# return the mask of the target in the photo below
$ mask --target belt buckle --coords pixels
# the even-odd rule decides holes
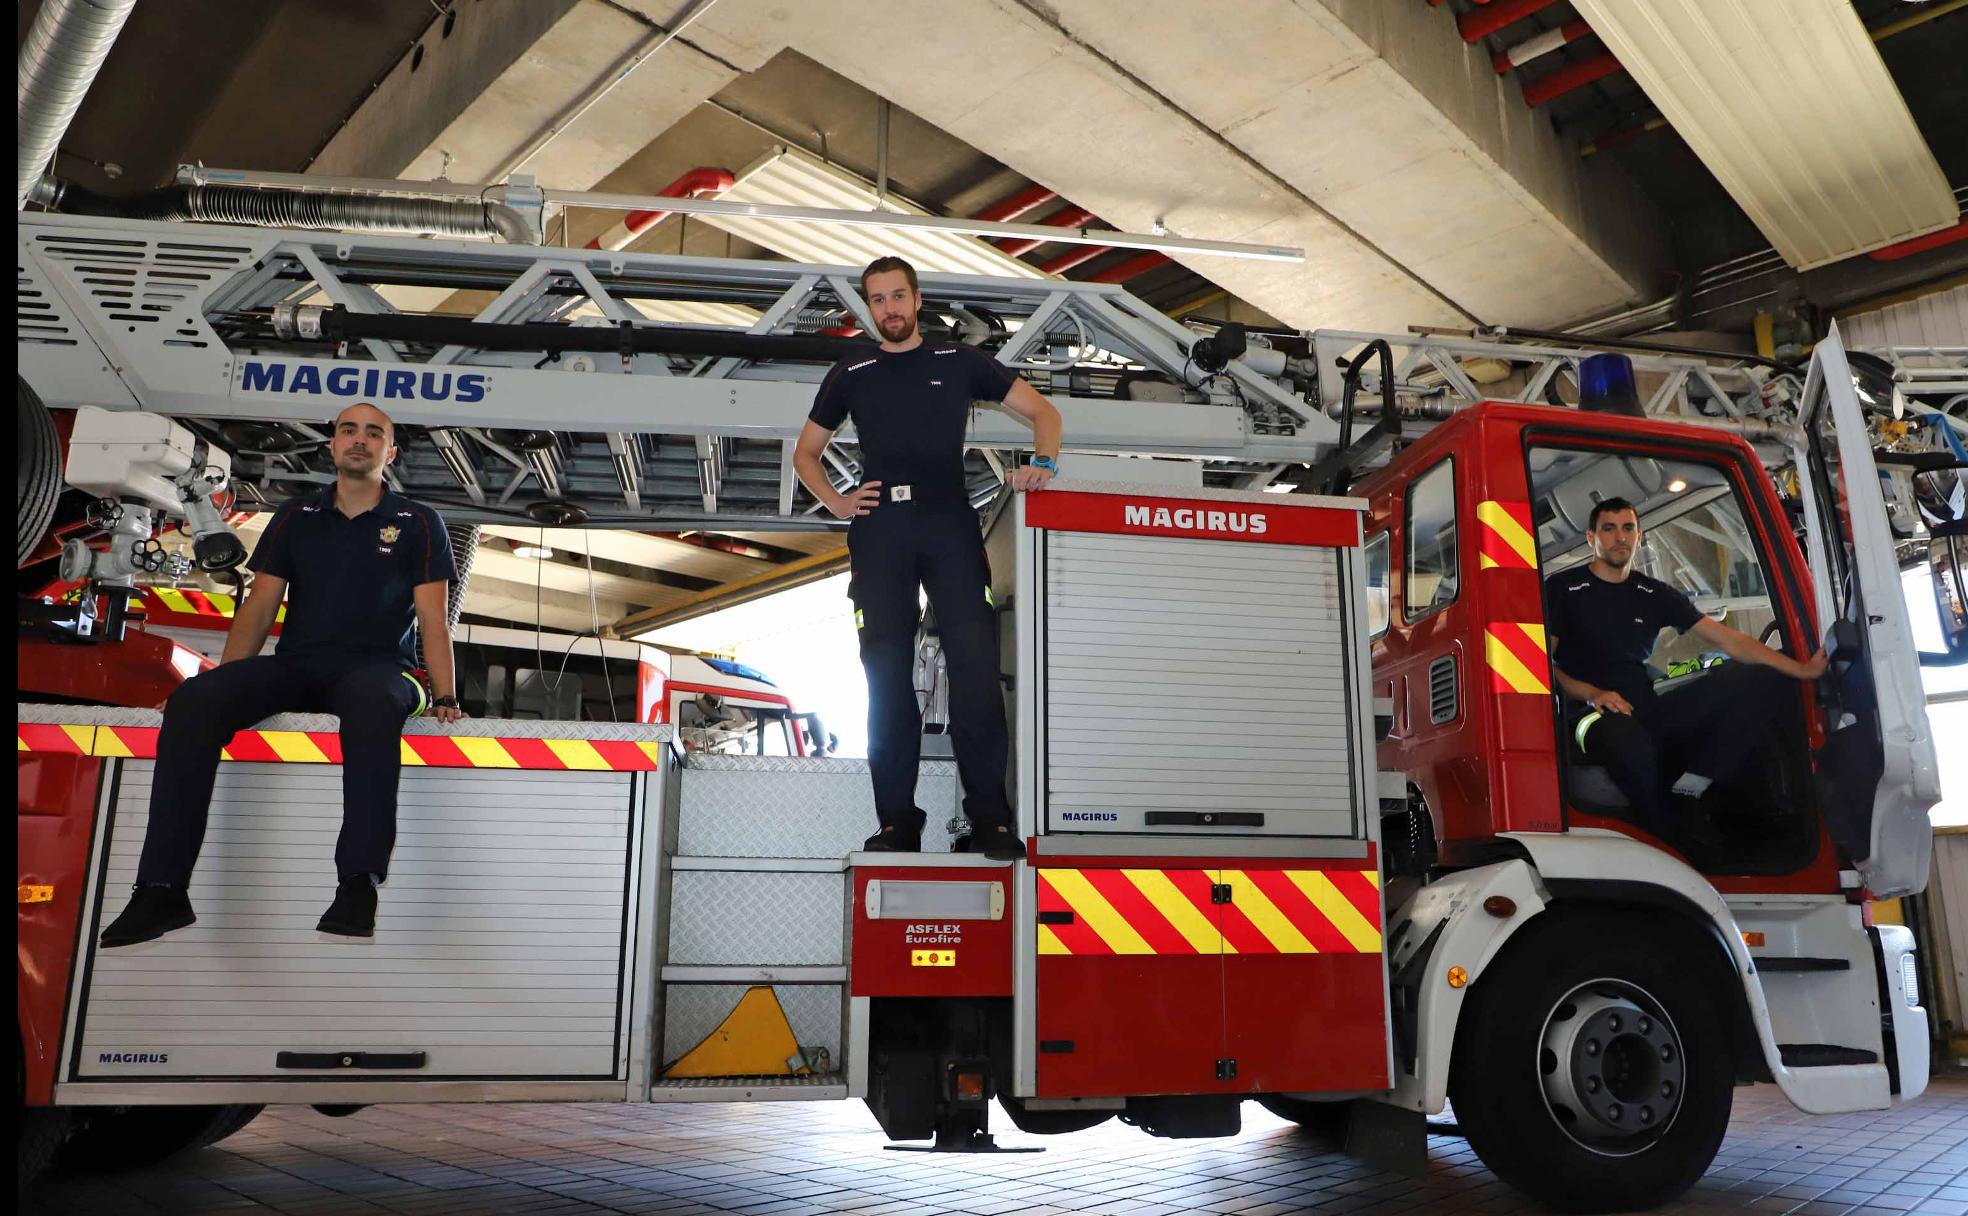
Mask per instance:
[[[911,501],[913,496],[912,487],[908,485],[894,485],[889,488],[889,497],[891,502],[904,502]]]

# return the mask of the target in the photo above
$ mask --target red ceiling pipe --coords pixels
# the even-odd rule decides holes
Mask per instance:
[[[1492,60],[1493,67],[1497,74],[1502,75],[1548,53],[1588,35],[1592,32],[1588,24],[1581,19],[1549,30],[1494,54]]]
[[[1111,251],[1111,246],[1079,245],[1073,247],[1066,252],[1040,264],[1040,269],[1046,273],[1061,274]]]
[[[1616,57],[1608,51],[1590,58],[1568,65],[1524,86],[1524,98],[1526,105],[1532,108],[1622,70]]]
[[[731,188],[735,183],[734,175],[728,170],[712,167],[700,167],[688,171],[658,192],[658,196],[674,198],[698,198],[714,196]],[[585,249],[621,249],[636,237],[672,213],[666,210],[630,211],[620,223],[588,242]]]
[[[1462,14],[1457,19],[1458,31],[1467,43],[1475,43],[1517,21],[1534,14],[1552,5],[1557,0],[1497,0],[1487,6]]]
[[[1947,228],[1869,251],[1868,258],[1878,261],[1894,261],[1953,243],[1968,238],[1968,220],[1963,220]]]
[[[988,222],[1003,222],[1011,220],[1057,198],[1056,192],[1046,186],[1034,184],[1000,201],[977,212],[973,218]]]
[[[1153,251],[1146,251],[1087,277],[1087,281],[1103,283],[1119,283],[1124,282],[1170,261],[1168,255]]]
[[[1035,222],[1041,225],[1059,227],[1080,227],[1095,218],[1092,212],[1080,207],[1070,206]],[[1015,238],[999,242],[999,249],[1015,258],[1046,242],[1035,238]]]

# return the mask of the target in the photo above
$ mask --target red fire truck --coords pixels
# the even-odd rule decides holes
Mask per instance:
[[[334,720],[289,715],[240,734],[221,769],[191,931],[147,947],[102,953],[92,943],[133,875],[159,718],[153,711],[48,702],[18,705],[22,1136],[112,1136],[164,1150],[225,1135],[266,1102],[660,1101],[861,1098],[891,1138],[986,1151],[992,1102],[1028,1133],[1070,1132],[1116,1116],[1164,1137],[1234,1134],[1249,1098],[1383,1161],[1419,1160],[1427,1116],[1449,1103],[1482,1158],[1516,1185],[1568,1211],[1648,1207],[1688,1187],[1714,1158],[1738,1082],[1769,1081],[1811,1113],[1879,1109],[1925,1088],[1928,1046],[1909,933],[1870,921],[1870,900],[1922,888],[1938,780],[1871,438],[1835,337],[1820,345],[1795,423],[1645,418],[1497,401],[1454,411],[1349,489],[1346,450],[1295,495],[1212,488],[1144,461],[1160,482],[1079,480],[997,502],[986,523],[1015,728],[1015,797],[1031,860],[1007,865],[949,851],[958,787],[952,763],[925,759],[917,793],[931,820],[920,856],[852,853],[872,817],[865,765],[849,758],[682,753],[672,724],[491,719],[407,726],[401,840],[376,944],[357,956],[306,931],[338,808]],[[1833,670],[1786,709],[1765,788],[1702,800],[1682,837],[1638,829],[1605,774],[1566,759],[1545,642],[1541,579],[1580,560],[1590,504],[1613,495],[1638,503],[1655,570],[1710,612],[1801,657],[1827,639]],[[484,372],[488,399],[546,373],[517,366]]]

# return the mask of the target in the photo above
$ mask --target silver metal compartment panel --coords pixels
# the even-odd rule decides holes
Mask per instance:
[[[1261,543],[1053,531],[1045,534],[1043,629],[1046,828],[1052,832],[1190,832],[1213,835],[1349,836],[1355,833],[1355,739],[1350,728],[1346,613],[1338,558],[1331,549]],[[1145,816],[1154,811],[1259,812],[1262,827],[1148,827]]]
[[[780,872],[756,870],[702,870],[675,868],[671,874],[671,914],[668,966],[710,965],[840,965],[844,963],[845,877],[841,872]]]
[[[139,1081],[259,1077],[291,1080],[323,1074],[275,1068],[277,1051],[426,1051],[429,1064],[413,1073],[336,1070],[338,1079],[373,1081],[419,1077],[606,1078],[619,1075],[626,888],[638,783],[632,773],[410,768],[402,773],[398,841],[373,943],[326,940],[313,929],[334,888],[333,849],[341,818],[341,768],[329,765],[226,763],[220,767],[207,836],[192,892],[200,923],[167,941],[116,951],[90,951],[73,1078]],[[122,906],[132,882],[147,818],[152,761],[120,762],[100,902],[87,930],[91,939]]]
[[[866,760],[691,755],[680,771],[678,856],[707,857],[840,858],[855,849],[878,827]],[[950,848],[949,821],[959,805],[955,762],[929,759],[920,765],[916,803],[927,812],[922,848],[931,852]]]

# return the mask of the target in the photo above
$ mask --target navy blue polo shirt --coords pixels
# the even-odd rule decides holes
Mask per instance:
[[[1554,574],[1545,581],[1547,631],[1556,638],[1555,665],[1570,676],[1604,690],[1617,692],[1636,708],[1649,708],[1654,701],[1653,680],[1646,666],[1664,627],[1684,634],[1704,617],[1684,593],[1665,583],[1634,570],[1622,582],[1611,582],[1595,575],[1587,565]]]
[[[448,535],[438,512],[386,489],[376,507],[350,519],[335,506],[335,486],[286,502],[277,509],[248,562],[250,569],[286,580],[287,611],[276,653],[291,656],[337,655],[357,659],[399,659],[407,669],[416,666],[414,588],[427,583],[452,581],[457,576]]]
[[[1003,402],[1016,375],[981,351],[966,345],[924,342],[902,353],[880,350],[843,359],[832,368],[817,391],[809,418],[830,431],[837,430],[851,417],[855,424],[865,480],[914,487],[922,498],[965,501],[964,441],[973,401]]]

